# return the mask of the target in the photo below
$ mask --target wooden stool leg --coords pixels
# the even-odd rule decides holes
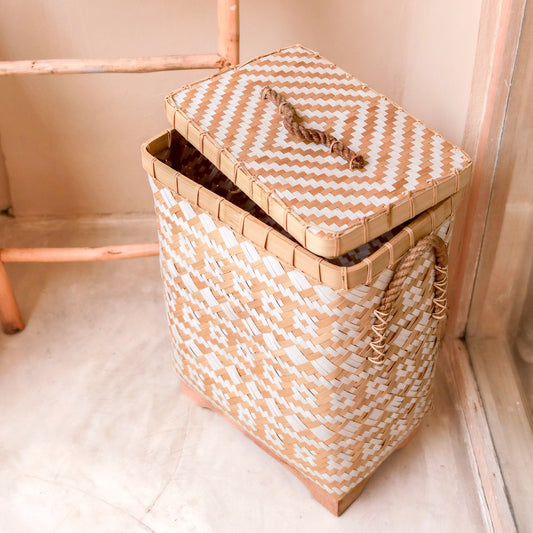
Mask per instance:
[[[14,334],[24,329],[24,325],[11,283],[9,279],[4,265],[2,261],[0,261],[0,319],[3,331],[7,334]]]

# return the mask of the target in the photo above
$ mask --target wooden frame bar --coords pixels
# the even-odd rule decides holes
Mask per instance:
[[[450,345],[448,364],[458,383],[472,371],[478,389],[472,397],[460,386],[458,391],[483,489],[494,531],[521,531],[533,522],[533,514],[524,487],[531,483],[533,434],[526,405],[523,399],[509,339],[514,336],[519,311],[525,295],[524,282],[532,263],[530,207],[531,203],[528,151],[531,141],[528,127],[532,109],[528,92],[533,64],[531,60],[532,17],[527,21],[528,3],[524,0],[483,0],[470,103],[463,146],[475,159],[470,194],[457,219],[452,244],[450,270],[450,336],[466,339],[464,344],[456,338]]]
[[[139,244],[100,247],[94,248],[89,247],[71,248],[10,248],[0,249],[0,262],[65,262],[88,261],[103,261],[152,256],[158,255],[159,251],[159,247],[158,243],[143,243]]]
[[[0,61],[0,75],[64,74],[113,73],[141,73],[171,70],[215,68],[222,68],[238,62],[239,58],[239,0],[217,0],[217,8],[218,54],[173,55],[169,56],[111,59],[67,59],[8,61]],[[105,261],[159,255],[158,243],[145,243],[94,248],[12,248],[0,250],[0,322],[5,333],[15,333],[23,329],[24,325],[11,283],[5,269],[4,262],[42,262]]]
[[[458,211],[453,238],[450,247],[450,271],[449,302],[451,311],[447,327],[457,339],[465,336],[471,307],[478,264],[498,157],[517,51],[525,4],[525,0],[483,0],[472,87],[463,147],[473,157],[474,163],[471,181],[464,205]]]
[[[239,50],[240,46],[239,37],[239,0],[218,0],[218,8],[217,12],[218,16],[218,52],[221,57],[225,58],[228,64],[239,64]]]
[[[136,244],[91,248],[87,247],[81,248],[12,248],[0,249],[0,320],[3,331],[7,334],[14,334],[24,329],[24,324],[17,301],[4,264],[10,262],[67,262],[90,261],[107,261],[154,256],[159,255],[159,243],[142,243]]]
[[[480,500],[484,500],[488,514],[487,520],[491,524],[493,533],[513,533],[517,531],[512,509],[506,493],[504,479],[491,433],[484,405],[469,358],[469,354],[463,341],[447,335],[443,342],[443,352],[441,356],[447,381],[455,399],[457,409],[461,413],[470,445],[474,470],[477,474]]]
[[[533,523],[533,508],[531,504],[531,483],[533,468],[533,434],[526,400],[521,387],[511,347],[505,339],[483,338],[485,339],[469,339],[467,343],[468,351],[479,389],[479,395],[482,401],[490,430],[492,444],[501,466],[502,482],[516,525],[516,529],[520,532],[530,531]],[[506,533],[514,530],[508,526],[501,529]],[[493,480],[494,485],[499,485]]]
[[[533,242],[531,238],[533,227],[533,192],[531,177],[533,131],[530,124],[533,119],[533,104],[531,98],[533,71],[533,9],[530,3],[520,2],[516,9],[525,7],[519,33],[520,40],[506,104],[505,123],[500,140],[498,159],[494,172],[482,246],[467,328],[467,338],[515,338],[527,292],[527,288],[533,261]]]
[[[222,68],[227,61],[218,54],[195,54],[193,55],[176,55],[152,57],[123,58],[109,59],[60,59],[40,60],[0,61],[0,75],[32,75],[55,74],[121,73],[142,73],[174,70]]]
[[[142,73],[175,70],[222,68],[239,62],[239,0],[217,0],[217,30],[218,54],[202,54],[106,59],[60,59],[0,61],[0,76],[7,75],[79,74],[100,73]]]

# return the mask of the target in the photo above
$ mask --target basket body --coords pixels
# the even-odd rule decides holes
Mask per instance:
[[[243,230],[254,216],[237,217],[233,226],[219,219],[222,197],[216,209],[203,207],[203,187],[198,186],[193,194],[183,187],[168,188],[158,177],[155,164],[149,174],[159,226],[161,267],[175,367],[181,379],[277,456],[338,501],[369,477],[384,459],[410,434],[431,407],[432,386],[439,341],[436,321],[432,317],[435,256],[429,250],[416,259],[398,297],[386,333],[386,362],[378,367],[370,362],[374,313],[401,257],[379,271],[368,267],[383,251],[374,247],[372,259],[365,259],[366,282],[336,286],[321,279],[320,269],[298,268],[298,262],[288,262],[267,243],[280,235],[275,228],[253,242]],[[435,231],[446,241],[449,237],[454,206],[436,221]],[[294,258],[301,248],[294,244]],[[342,263],[334,268],[347,272]],[[313,257],[320,267],[322,258]],[[389,254],[392,246],[383,244]],[[413,229],[403,230],[413,235]]]

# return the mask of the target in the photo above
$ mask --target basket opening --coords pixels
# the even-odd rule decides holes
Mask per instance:
[[[171,147],[153,155],[163,162],[195,182],[251,214],[253,216],[296,243],[295,239],[233,183],[214,165],[181,135],[174,132]],[[325,260],[337,266],[353,266],[372,254],[389,241],[407,225],[408,221],[361,246],[337,258],[325,258]]]

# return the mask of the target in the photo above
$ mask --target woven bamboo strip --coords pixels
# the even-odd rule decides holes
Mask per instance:
[[[279,234],[272,239],[267,237],[272,230],[269,226],[251,216],[237,206],[221,198],[162,162],[156,156],[167,149],[170,143],[180,135],[174,130],[168,130],[163,134],[158,136],[144,144],[141,149],[143,166],[145,171],[167,188],[204,209],[258,246],[265,246],[268,251],[317,280],[334,289],[352,288],[375,278],[384,270],[395,264],[412,246],[412,239],[418,240],[436,229],[454,213],[461,195],[456,194],[420,215],[390,241],[390,245],[382,248],[371,256],[369,260],[347,268],[337,266]]]
[[[298,45],[256,58],[239,66],[186,86],[170,94],[165,101],[168,122],[242,189],[265,211],[305,247],[320,256],[335,257],[355,248],[413,217],[462,189],[470,179],[471,163],[466,155],[383,96],[351,77],[310,50]],[[328,88],[328,113],[335,111],[335,102],[345,99],[342,92],[334,99],[335,87],[329,85],[318,72],[326,69],[345,90],[360,93],[360,98],[371,102],[372,113],[356,135],[363,135],[366,148],[371,150],[374,136],[381,136],[384,142],[372,154],[371,163],[358,177],[362,188],[351,196],[383,198],[383,204],[370,208],[358,203],[358,216],[338,215],[334,225],[327,212],[336,210],[334,202],[316,199],[328,197],[328,185],[321,185],[327,193],[311,198],[314,192],[304,176],[309,152],[304,143],[293,143],[285,151],[279,148],[280,138],[272,124],[267,131],[257,134],[265,111],[263,106],[258,106],[263,79],[274,74],[281,91],[285,82],[289,93],[293,83],[299,95],[302,90],[297,81],[291,74],[291,67],[302,69],[300,62],[314,64],[305,74]],[[385,180],[391,180],[391,170],[398,165],[396,178],[400,183],[413,168],[419,169],[409,188],[394,188],[391,204],[387,199],[388,193],[381,186]],[[233,123],[247,123],[246,141],[235,143],[233,129],[219,125],[227,120],[228,105],[233,108],[236,102],[239,109]],[[296,171],[299,185],[293,189],[289,186],[292,199],[282,198],[276,193],[277,188],[283,187]],[[320,111],[308,103],[297,105],[308,108],[306,114],[319,121]],[[404,117],[406,124],[397,131],[392,125],[394,116]],[[336,172],[339,162],[328,160],[319,163]],[[317,90],[304,100],[322,101],[321,93]],[[374,111],[382,104],[389,118],[385,120]],[[297,209],[303,204],[318,211],[314,214]],[[258,160],[256,154],[266,147],[270,154]],[[398,134],[408,151],[397,142]],[[261,169],[265,163],[271,166],[263,173]],[[279,71],[280,65],[284,65],[283,78]],[[344,176],[345,180],[353,180],[354,176]],[[218,88],[228,83],[230,89]],[[352,100],[355,107],[362,101]],[[290,153],[301,159],[290,159]],[[254,109],[245,114],[244,108]],[[335,199],[334,188],[329,191]],[[271,187],[272,180],[279,185]]]
[[[194,54],[192,55],[177,55],[146,57],[105,59],[61,59],[39,60],[5,61],[0,62],[0,75],[61,74],[115,73],[143,73],[173,70],[221,68],[225,63],[224,58],[217,54]]]
[[[426,248],[410,265],[410,273],[397,296],[386,337],[387,354],[382,366],[372,364],[371,329],[374,313],[394,272],[386,265],[379,275],[352,288],[333,290],[320,278],[320,265],[329,263],[287,239],[294,253],[293,263],[279,259],[267,248],[272,240],[278,247],[284,240],[272,227],[265,233],[254,231],[255,243],[244,232],[249,220],[256,229],[266,225],[250,214],[241,217],[234,211],[230,224],[223,221],[223,209],[209,211],[205,207],[213,193],[196,183],[181,182],[179,172],[170,170],[163,176],[173,188],[171,192],[162,182],[150,178],[159,225],[162,276],[166,288],[167,310],[176,368],[183,381],[283,461],[295,468],[306,480],[319,486],[339,505],[412,433],[431,406],[431,391],[438,345],[438,322],[434,318],[434,252]],[[436,233],[447,242],[450,225],[447,219]],[[410,247],[417,238],[411,229],[405,231]],[[156,168],[156,161],[152,155],[146,161],[147,170]],[[344,274],[350,269],[331,265]],[[373,264],[369,257],[364,263]]]
[[[441,180],[433,188],[413,192],[394,204],[390,209],[366,218],[358,225],[329,239],[316,234],[305,221],[292,213],[287,214],[287,208],[274,197],[260,184],[250,172],[245,169],[222,147],[218,145],[214,139],[172,104],[169,96],[166,100],[167,118],[174,128],[182,134],[198,149],[203,146],[202,152],[214,165],[220,163],[220,167],[229,179],[234,179],[236,184],[256,203],[307,249],[322,257],[337,257],[386,232],[445,199],[458,193],[464,188],[470,179],[471,165],[458,175],[455,173]]]
[[[201,407],[212,410],[224,418],[251,440],[264,451],[279,462],[303,483],[317,501],[332,513],[337,516],[341,516],[360,495],[364,489],[368,480],[365,480],[351,490],[340,499],[333,496],[322,488],[321,486],[311,481],[300,473],[300,472],[256,438],[237,424],[223,412],[217,409],[199,393],[184,382],[181,382],[181,391],[191,400]],[[404,447],[419,433],[420,424],[397,446],[396,450],[400,450]]]

